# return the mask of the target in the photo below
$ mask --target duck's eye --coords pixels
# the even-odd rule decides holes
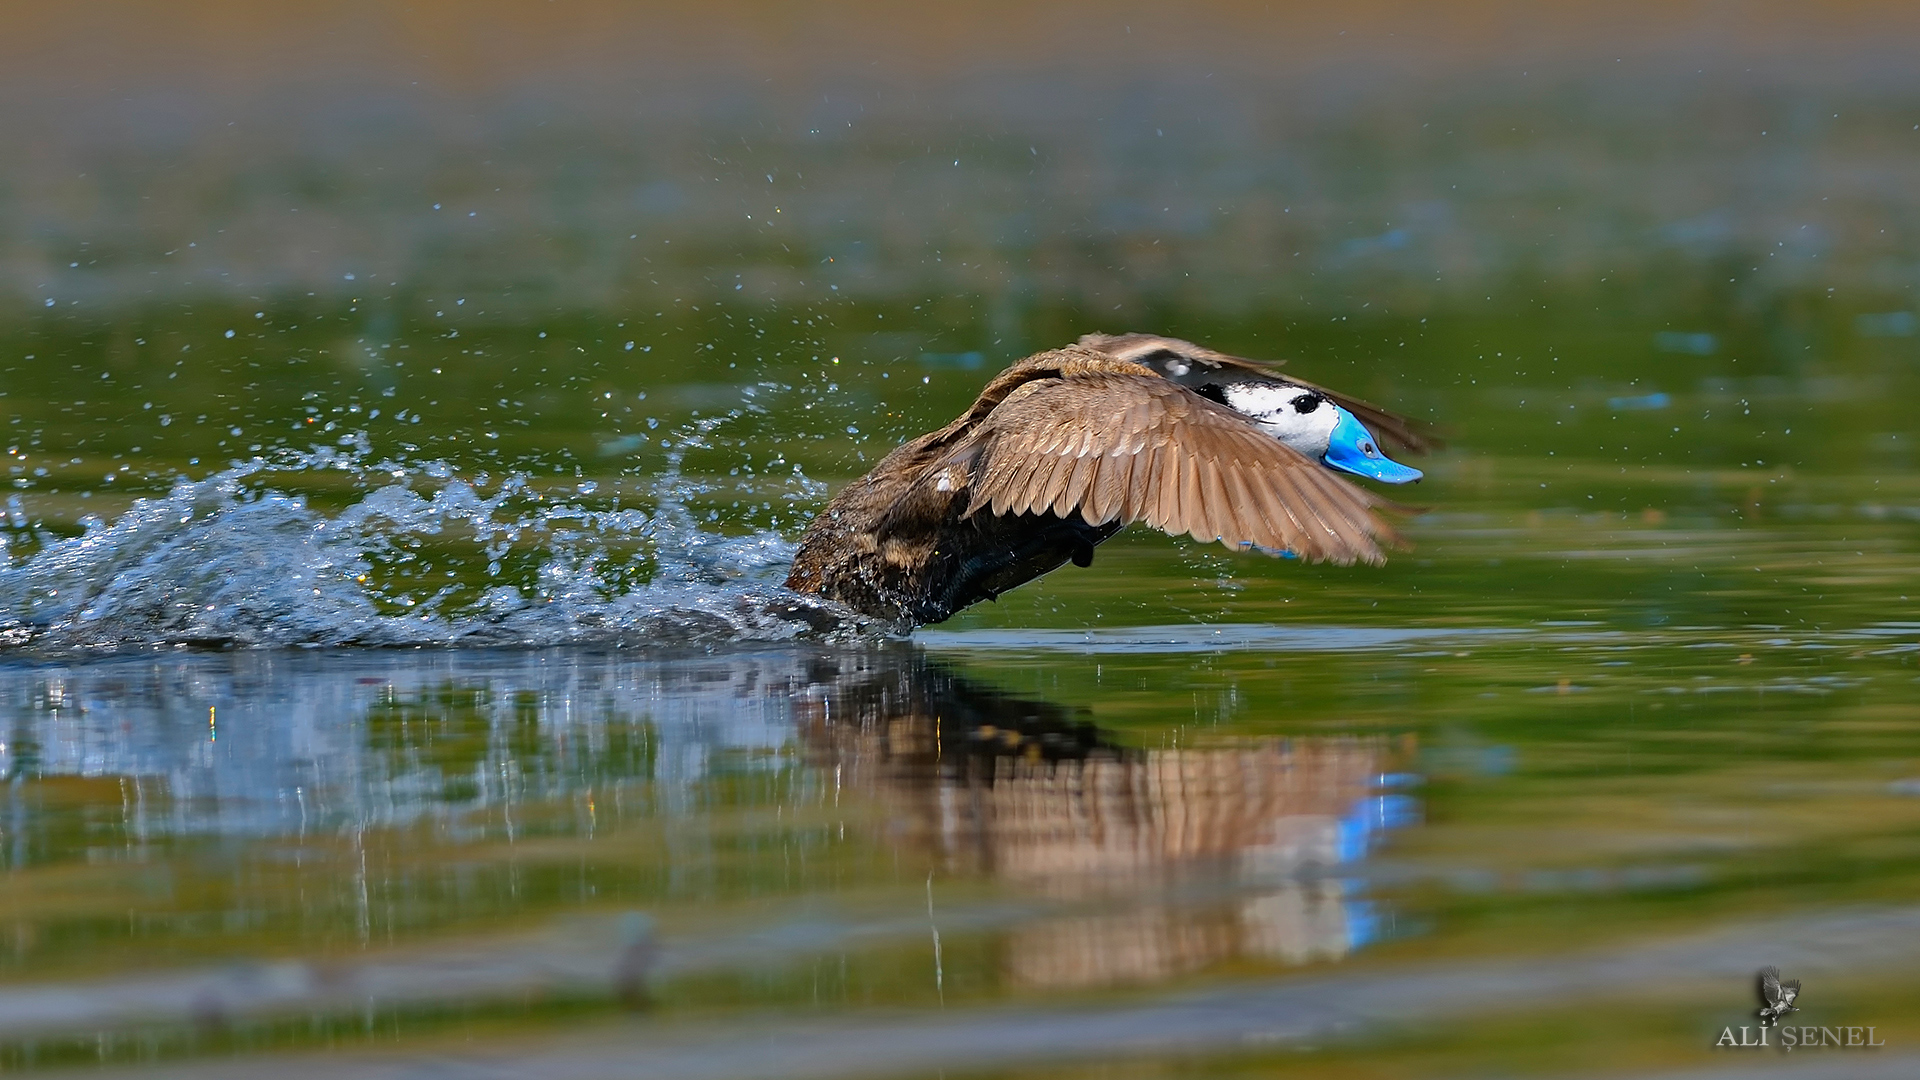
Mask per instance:
[[[1292,403],[1297,413],[1304,415],[1315,411],[1322,401],[1317,395],[1303,395],[1294,399]]]

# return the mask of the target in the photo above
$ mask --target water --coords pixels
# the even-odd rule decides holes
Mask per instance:
[[[1920,763],[1914,259],[1920,150],[1905,10],[1765,14],[1734,35],[1662,9],[1437,28],[1419,12],[1157,15],[1056,23],[1035,12],[931,26],[820,13],[762,40],[612,12],[478,16],[429,4],[415,26],[378,13],[130,25],[94,40],[36,15],[6,44],[8,144],[38,148],[0,162],[0,388],[8,448],[0,600],[0,1061],[7,1069],[304,1075],[797,1076],[1745,1075],[1757,1059],[1712,1046],[1724,1027],[1754,1024],[1753,971],[1767,963],[1806,983],[1796,1023],[1872,1026],[1885,1048],[1805,1050],[1766,1065],[1819,1076],[1913,1073]],[[782,593],[792,542],[828,494],[903,439],[951,419],[1000,365],[1087,332],[1143,329],[1291,363],[1302,375],[1440,424],[1447,436],[1385,568],[1308,567],[1130,531],[1073,567],[903,639]],[[402,56],[290,43],[417,39],[431,71]]]
[[[111,524],[90,515],[81,535],[64,539],[32,522],[24,546],[39,547],[4,580],[13,644],[32,649],[175,644],[206,646],[532,644],[633,639],[648,645],[665,636],[726,641],[860,634],[865,621],[832,605],[814,604],[779,587],[793,546],[768,529],[734,537],[699,529],[679,500],[690,488],[674,462],[657,478],[651,510],[621,509],[617,489],[610,505],[582,505],[564,496],[595,494],[596,482],[562,485],[557,493],[524,472],[509,472],[485,497],[442,460],[414,467],[388,459],[373,464],[321,447],[231,466],[201,481],[180,480],[165,497],[140,497]],[[333,471],[363,493],[332,516],[285,489]]]

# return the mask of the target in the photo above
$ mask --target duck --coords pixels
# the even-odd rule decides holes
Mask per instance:
[[[1385,515],[1406,510],[1346,476],[1393,484],[1417,482],[1423,473],[1386,456],[1376,430],[1397,450],[1423,454],[1439,444],[1427,425],[1253,361],[1159,334],[1092,334],[1016,362],[990,380],[971,406],[951,423],[906,442],[833,496],[802,534],[785,585],[794,592],[822,597],[902,630],[933,624],[1063,566],[1091,566],[1094,549],[1129,524],[1141,523],[1171,535],[1314,562],[1381,564],[1387,549],[1406,546]]]

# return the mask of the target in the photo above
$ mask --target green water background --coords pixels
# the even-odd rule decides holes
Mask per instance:
[[[396,463],[416,490],[525,475],[531,493],[587,507],[657,509],[657,477],[676,459],[695,520],[718,534],[797,533],[825,496],[901,439],[949,420],[1000,365],[1089,331],[1157,330],[1257,358],[1440,425],[1450,445],[1426,461],[1405,551],[1380,569],[1305,567],[1142,534],[920,636],[920,647],[972,680],[1076,714],[1135,749],[1333,735],[1410,739],[1421,821],[1382,843],[1365,892],[1399,928],[1344,960],[1297,967],[1243,958],[1083,993],[1097,1003],[1219,980],[1573,955],[1760,919],[1813,917],[1910,902],[1920,862],[1916,575],[1920,116],[1907,15],[1871,4],[1827,20],[1770,8],[1735,34],[1711,12],[1614,20],[1587,9],[1520,30],[1489,8],[1448,33],[1399,8],[1299,25],[1222,6],[1180,33],[1166,21],[1012,22],[1010,54],[984,29],[801,27],[807,45],[599,14],[562,26],[570,38],[632,42],[644,64],[557,47],[529,16],[496,11],[476,56],[426,63],[302,53],[295,22],[234,31],[250,62],[209,72],[158,60],[17,66],[5,120],[24,152],[0,167],[0,357],[16,571],[57,540],[233,462],[326,444]],[[650,911],[668,935],[727,937],[804,910],[899,914],[942,894],[984,902],[1025,893],[987,873],[954,871],[888,829],[886,802],[787,821],[825,782],[797,749],[771,771],[715,769],[696,811],[655,807],[644,714],[604,718],[626,740],[560,755],[551,702],[532,696],[511,739],[476,705],[471,671],[355,716],[367,753],[427,782],[449,825],[361,825],[317,845],[218,832],[133,838],[126,776],[49,773],[16,752],[5,887],[9,983],[117,977],[228,957],[325,957],[511,937],[574,915]],[[731,1023],[1055,1000],[1010,978],[1005,933],[988,930],[927,943],[845,946],[662,983],[653,1012],[634,1022],[603,994],[402,1007],[361,1015],[17,1039],[0,1047],[10,1065],[188,1059],[254,1050],[432,1051],[470,1038],[514,1048],[640,1024]],[[1617,1073],[1713,1062],[1711,1034],[1747,1015],[1744,982],[1653,993],[1546,1002],[1442,1023],[1385,1025],[1298,1050],[1086,1066],[1086,1075]],[[367,589],[389,611],[451,588],[453,610],[503,582],[537,595],[545,548],[532,537],[498,560],[453,536],[415,538],[375,558]],[[1247,625],[1503,632],[1378,649],[1076,650],[1072,632]],[[1806,1004],[1911,1039],[1911,980],[1879,969],[1822,975]],[[393,476],[304,470],[245,480],[335,513]],[[517,806],[486,795],[488,770],[538,763],[570,783]],[[363,929],[339,882],[370,849],[389,908]],[[608,581],[644,583],[659,569],[647,543],[612,543]],[[42,692],[14,697],[15,729],[32,735],[64,715]],[[632,796],[610,826],[579,807],[613,789]],[[528,54],[502,74],[476,75],[520,31]],[[552,848],[527,855],[512,814],[542,822]],[[689,819],[721,842],[693,854],[670,843]]]

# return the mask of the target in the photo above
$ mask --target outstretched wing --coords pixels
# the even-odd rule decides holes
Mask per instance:
[[[1312,383],[1289,372],[1282,374],[1272,370],[1285,362],[1262,362],[1225,354],[1182,340],[1156,335],[1135,333],[1112,335],[1094,333],[1081,337],[1078,344],[1163,371],[1165,366],[1154,361],[1157,354],[1173,353],[1213,370],[1240,370],[1259,377],[1274,378],[1320,392],[1357,416],[1374,434],[1393,447],[1423,454],[1445,446],[1429,424],[1388,411],[1369,402]]]
[[[1778,1005],[1782,998],[1781,984],[1777,967],[1769,966],[1760,970],[1758,974],[1758,990],[1762,1005],[1770,1008]]]
[[[1374,511],[1388,502],[1344,480],[1255,427],[1249,420],[1156,375],[1095,372],[1029,382],[1007,396],[946,461],[964,471],[971,495],[966,513],[1079,515],[1091,525],[1143,522],[1172,535],[1293,553],[1308,560],[1381,563],[1381,548],[1399,539]]]
[[[1780,983],[1783,1002],[1790,1006],[1795,1003],[1801,988],[1800,980],[1785,980]]]

